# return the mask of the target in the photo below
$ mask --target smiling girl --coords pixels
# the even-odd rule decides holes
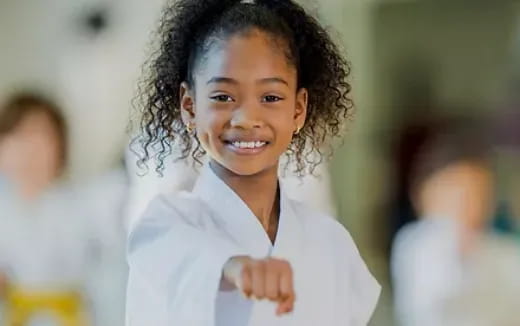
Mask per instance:
[[[153,151],[160,163],[170,152],[168,144],[175,143],[181,148],[179,158],[210,156],[193,191],[157,197],[130,233],[128,248],[130,270],[127,304],[127,326],[155,325],[367,325],[376,304],[381,289],[364,264],[353,241],[343,226],[327,215],[312,210],[303,203],[290,199],[278,177],[279,158],[286,153],[295,162],[299,173],[310,173],[322,159],[321,148],[333,137],[339,135],[343,120],[349,115],[352,104],[348,96],[351,87],[346,81],[350,68],[325,30],[297,4],[289,0],[238,1],[234,0],[179,0],[165,10],[161,27],[161,47],[151,62],[151,74],[143,93],[144,107],[142,124],[143,162],[151,158]]]

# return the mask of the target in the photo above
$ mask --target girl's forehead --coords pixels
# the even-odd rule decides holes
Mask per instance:
[[[287,54],[287,47],[282,40],[278,40],[264,32],[256,31],[251,31],[246,33],[236,34],[226,39],[213,42],[206,53],[196,73],[196,79],[205,83],[209,80],[216,77],[227,77],[239,79],[256,79],[276,77],[280,77],[286,79],[292,83],[296,83],[296,69]]]

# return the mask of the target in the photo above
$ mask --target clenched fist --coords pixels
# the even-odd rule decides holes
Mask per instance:
[[[259,300],[266,299],[278,303],[276,314],[281,315],[292,311],[294,306],[295,296],[293,284],[293,273],[290,264],[284,260],[271,258],[259,259],[253,259],[247,256],[237,256],[228,260],[223,269],[223,279],[240,290],[246,297]]]

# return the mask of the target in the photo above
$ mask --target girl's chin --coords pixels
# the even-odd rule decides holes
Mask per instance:
[[[241,162],[238,162],[234,159],[233,162],[226,161],[222,161],[218,162],[219,168],[223,168],[229,173],[233,175],[242,176],[252,176],[264,173],[272,172],[276,174],[278,164],[262,164],[259,160],[253,161],[249,160],[245,160]]]

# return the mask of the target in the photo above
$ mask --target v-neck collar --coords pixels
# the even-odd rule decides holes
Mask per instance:
[[[261,258],[268,256],[274,256],[282,258],[287,258],[295,253],[303,243],[301,239],[303,230],[300,220],[295,216],[290,199],[286,196],[282,182],[279,186],[280,206],[280,212],[276,237],[273,245],[267,233],[258,219],[243,200],[222,180],[214,173],[209,164],[205,164],[193,190],[194,194],[205,202],[216,214],[223,227],[235,241],[239,245],[245,248],[252,257]]]

